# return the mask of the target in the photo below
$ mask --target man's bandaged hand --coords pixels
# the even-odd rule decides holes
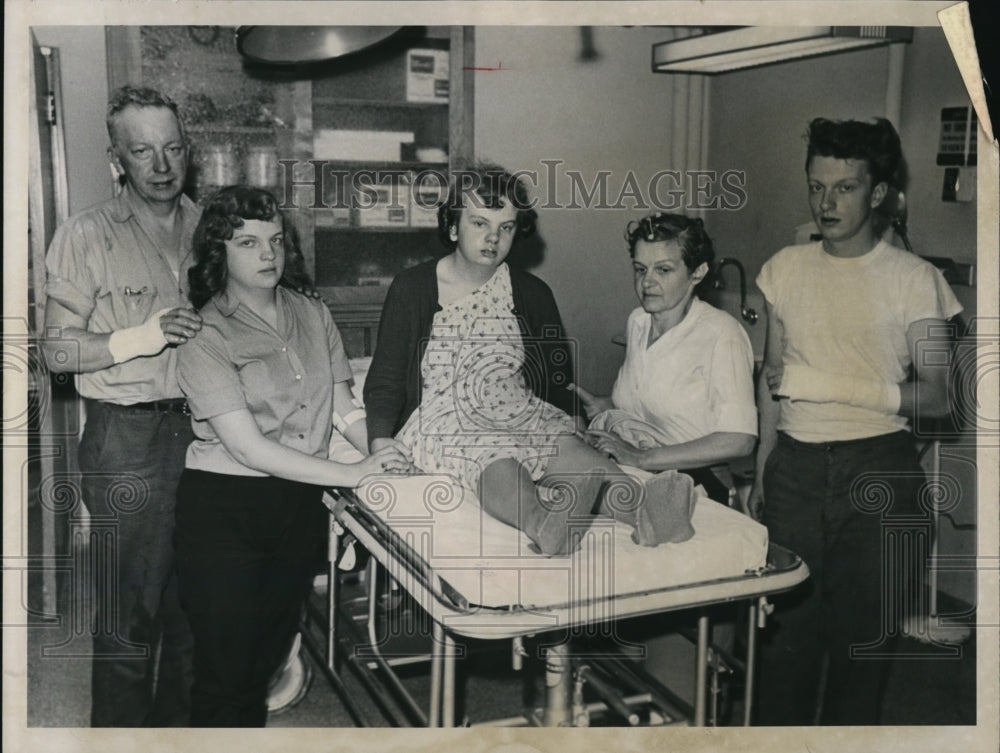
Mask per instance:
[[[800,401],[823,403],[831,402],[851,405],[895,416],[900,406],[900,391],[898,385],[888,382],[831,374],[803,365],[786,365],[783,370],[781,383],[774,394],[795,401]]]
[[[169,306],[151,315],[147,321],[140,325],[115,331],[110,336],[108,346],[115,364],[121,363],[142,356],[154,356],[161,352],[167,345],[167,339],[161,327],[160,320],[162,316],[172,310]]]

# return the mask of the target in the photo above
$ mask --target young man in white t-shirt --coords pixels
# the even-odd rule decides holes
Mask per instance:
[[[780,602],[762,651],[758,721],[762,724],[810,724],[817,720],[824,724],[877,724],[902,601],[901,589],[918,589],[919,562],[905,562],[894,554],[908,526],[919,528],[927,514],[916,501],[924,480],[908,421],[916,415],[934,417],[948,413],[948,364],[920,355],[961,307],[939,272],[929,263],[880,239],[879,210],[891,188],[899,188],[902,159],[899,137],[887,119],[866,122],[817,119],[810,124],[806,167],[810,208],[823,240],[781,250],[765,264],[756,282],[765,295],[768,321],[764,368],[757,388],[760,431],[756,481],[750,500],[751,512],[766,524],[772,541],[800,554],[810,568],[811,580]]]

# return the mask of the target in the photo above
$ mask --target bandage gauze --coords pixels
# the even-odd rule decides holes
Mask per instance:
[[[148,320],[142,324],[134,327],[117,330],[111,334],[107,345],[116,365],[140,356],[154,356],[161,352],[168,343],[160,325],[160,318],[171,309],[165,308],[149,316]]]
[[[776,393],[779,397],[786,397],[793,401],[799,400],[818,403],[831,402],[847,404],[892,415],[898,412],[901,399],[899,385],[889,382],[827,373],[804,365],[790,365],[784,367],[782,382]]]
[[[348,412],[345,416],[341,416],[338,412],[334,411],[332,417],[332,422],[335,429],[342,434],[352,425],[358,421],[366,419],[366,413],[362,405],[356,399],[352,401],[356,408]]]

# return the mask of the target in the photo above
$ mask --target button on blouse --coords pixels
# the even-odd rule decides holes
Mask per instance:
[[[273,441],[313,456],[325,457],[330,437],[334,382],[347,381],[353,377],[341,338],[325,304],[279,286],[277,328],[272,327],[236,299],[220,293],[202,308],[203,326],[197,336],[178,349],[178,379],[191,407],[196,439],[189,448],[186,463],[191,468],[236,475],[264,475],[237,462],[224,447],[206,419],[244,408],[250,411],[262,434]]]

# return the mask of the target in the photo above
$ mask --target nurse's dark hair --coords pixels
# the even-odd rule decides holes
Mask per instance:
[[[630,221],[627,226],[625,236],[628,246],[630,258],[634,258],[636,246],[639,241],[651,242],[668,241],[676,241],[681,249],[683,262],[690,273],[704,263],[711,269],[714,259],[714,250],[712,242],[705,230],[703,221],[699,218],[692,218],[679,214],[655,213],[636,221]]]
[[[847,160],[862,160],[866,162],[873,186],[884,181],[891,189],[902,190],[904,181],[903,155],[899,136],[890,121],[884,118],[873,118],[871,122],[852,120],[835,121],[824,118],[816,118],[810,122],[806,135],[807,145],[806,171],[814,158],[818,156]]]
[[[111,144],[116,146],[116,122],[119,114],[128,107],[147,108],[165,108],[170,110],[177,119],[182,135],[184,134],[183,124],[180,117],[177,104],[169,97],[152,88],[124,85],[113,92],[109,99],[106,116],[106,124]]]
[[[285,260],[283,274],[279,284],[294,288],[311,288],[312,284],[306,272],[304,258],[299,248],[293,226],[285,220],[273,195],[266,190],[242,185],[234,185],[222,189],[208,200],[192,238],[195,263],[188,271],[189,299],[195,309],[200,309],[217,293],[225,290],[227,282],[226,241],[231,240],[236,229],[242,227],[246,220],[279,221],[283,224],[285,239]]]
[[[449,249],[454,249],[458,242],[451,240],[451,228],[456,227],[467,200],[473,194],[481,200],[486,208],[497,209],[506,203],[516,208],[516,237],[525,238],[533,234],[536,228],[537,214],[531,205],[527,189],[520,178],[501,166],[486,162],[480,162],[468,168],[457,168],[451,175],[447,200],[438,207],[438,237],[442,244]]]

